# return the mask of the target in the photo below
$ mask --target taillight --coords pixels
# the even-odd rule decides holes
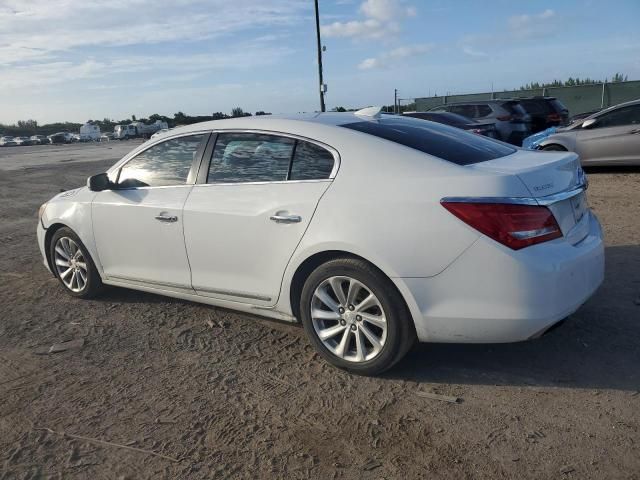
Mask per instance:
[[[512,121],[514,118],[510,115],[503,115],[501,116],[496,116],[497,120],[502,121]]]
[[[557,113],[552,113],[547,115],[547,121],[560,121],[562,120],[560,115]]]
[[[521,205],[517,204],[489,203],[455,202],[442,200],[442,205],[454,215],[472,227],[496,241],[512,249],[517,250],[526,247],[562,237],[562,233],[555,218],[550,210],[544,206]]]

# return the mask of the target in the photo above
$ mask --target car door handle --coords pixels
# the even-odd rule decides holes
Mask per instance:
[[[634,129],[630,131],[629,130],[629,134],[640,134],[640,128],[636,129]]]
[[[276,214],[271,216],[270,219],[271,220],[277,223],[284,223],[288,224],[293,223],[299,223],[302,221],[302,217],[298,215],[288,215],[277,213]]]
[[[157,216],[155,216],[155,219],[162,222],[169,223],[177,222],[178,218],[177,216],[172,216],[161,214]]]

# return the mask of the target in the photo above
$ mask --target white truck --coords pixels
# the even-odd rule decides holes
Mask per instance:
[[[132,138],[149,138],[156,132],[164,129],[168,129],[168,123],[158,120],[151,124],[145,124],[139,121],[133,122],[127,125],[116,125],[114,128],[114,139],[125,140]]]

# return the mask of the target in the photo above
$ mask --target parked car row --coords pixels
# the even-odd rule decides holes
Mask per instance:
[[[11,136],[4,136],[0,137],[0,146],[19,146],[38,145],[44,143],[48,143],[46,136],[40,135],[35,135],[30,137],[24,136],[15,137]]]
[[[29,137],[25,136],[20,136],[16,137],[12,136],[4,136],[0,137],[0,146],[28,146],[33,145],[56,144],[82,142],[90,141],[92,140],[78,134],[74,134],[67,132],[59,132],[48,136],[42,135],[34,135]]]
[[[552,126],[562,125],[568,123],[569,111],[556,97],[531,97],[529,98],[482,100],[444,104],[433,108],[427,112],[415,112],[404,114],[412,117],[426,119],[455,126],[520,146],[525,138],[532,134],[546,129]],[[433,114],[454,114],[459,116],[455,119],[444,115],[437,116]]]

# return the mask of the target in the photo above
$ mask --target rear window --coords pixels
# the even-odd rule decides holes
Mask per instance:
[[[479,135],[442,124],[425,122],[410,118],[397,117],[393,118],[386,118],[376,121],[363,121],[341,125],[343,127],[362,132],[400,144],[459,165],[467,165],[500,158],[514,153],[516,149],[504,144]]]
[[[560,100],[556,99],[550,99],[549,102],[557,112],[568,112],[567,108]]]
[[[510,113],[516,115],[526,115],[527,113],[523,106],[518,102],[505,102],[502,106]]]
[[[543,100],[522,100],[521,105],[523,106],[527,113],[534,115],[545,115],[552,112],[551,106],[547,104],[547,101]]]

